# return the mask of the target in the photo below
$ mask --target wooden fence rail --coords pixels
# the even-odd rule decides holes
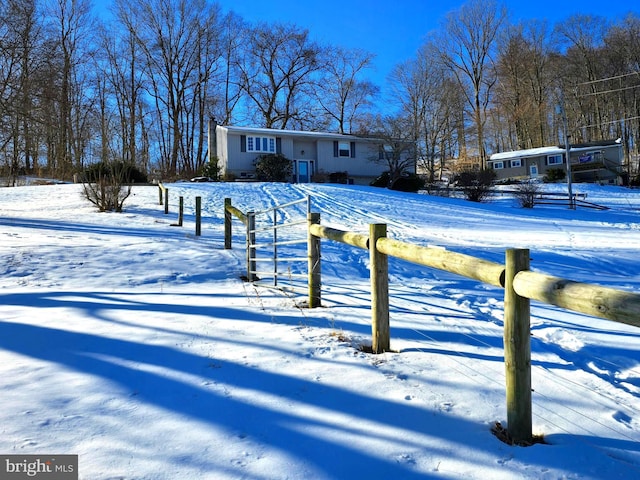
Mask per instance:
[[[330,240],[369,250],[372,304],[372,352],[379,353],[390,350],[388,284],[388,256],[453,273],[504,289],[504,346],[508,433],[515,443],[526,444],[532,441],[531,357],[530,342],[530,300],[535,300],[569,310],[640,327],[640,294],[585,283],[581,283],[530,271],[529,249],[508,249],[505,253],[505,265],[435,247],[424,247],[387,238],[386,224],[371,224],[368,235],[321,226],[319,213],[308,213],[309,307],[318,307],[321,303],[321,272],[320,239]],[[231,199],[225,199],[225,246],[231,247],[231,215],[233,214],[246,224],[246,215],[231,205]]]
[[[450,272],[499,287],[504,287],[504,274],[505,266],[471,256],[450,251],[440,247],[425,247],[386,238],[381,238],[376,243],[376,249],[388,255],[414,263]]]
[[[527,298],[581,313],[618,322],[640,327],[640,295],[635,293],[596,285],[572,281],[540,273],[528,271],[521,271],[514,277],[514,289],[520,295]]]

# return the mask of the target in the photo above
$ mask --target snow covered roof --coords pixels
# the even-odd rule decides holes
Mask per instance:
[[[367,141],[381,141],[378,139],[358,136],[354,135],[324,132],[288,130],[265,128],[248,127],[232,126],[218,125],[217,128],[224,129],[231,133],[265,135],[269,135],[273,136],[278,135],[283,136],[306,137],[314,137],[328,139],[347,140],[352,141],[356,140]]]
[[[539,157],[543,156],[561,154],[565,153],[565,148],[558,146],[549,146],[547,147],[542,147],[520,150],[495,153],[490,156],[490,161],[498,161],[516,158],[522,158]],[[571,151],[576,152],[593,151],[599,148],[604,148],[619,147],[621,142],[617,141],[611,141],[595,142],[588,144],[571,145]]]
[[[523,150],[496,153],[490,156],[490,161],[496,161],[513,158],[534,157],[564,153],[565,149],[555,146],[553,147],[541,147]]]

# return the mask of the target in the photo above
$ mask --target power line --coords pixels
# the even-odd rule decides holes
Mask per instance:
[[[584,82],[576,84],[576,86],[593,84],[596,83],[612,80],[623,78],[629,76],[636,75],[640,74],[640,71],[635,71],[637,72],[633,72],[610,77]]]
[[[633,117],[629,117],[611,121],[598,123],[599,124],[585,125],[581,126],[581,128],[600,127],[598,126],[612,124],[620,122],[628,121],[633,120],[640,119],[640,116],[635,116]]]
[[[640,83],[639,85],[636,85],[607,90],[605,91],[592,92],[579,95],[579,97],[591,96],[610,93],[613,93],[626,90],[634,89],[640,87]]]

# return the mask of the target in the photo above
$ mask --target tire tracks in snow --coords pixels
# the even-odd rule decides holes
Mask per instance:
[[[367,226],[373,223],[384,223],[388,226],[397,228],[399,231],[408,230],[418,230],[413,224],[395,219],[387,215],[372,212],[340,199],[328,192],[310,185],[299,184],[294,187],[305,195],[310,195],[312,200],[312,211],[319,209],[320,213],[325,213],[329,222],[341,223],[342,225],[361,226]]]

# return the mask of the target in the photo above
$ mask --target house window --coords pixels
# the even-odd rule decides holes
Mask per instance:
[[[547,165],[559,165],[563,163],[563,157],[560,153],[556,155],[549,155],[547,158]]]
[[[274,137],[256,137],[248,136],[247,139],[247,151],[252,152],[257,152],[276,153],[276,141]]]
[[[393,146],[388,144],[383,144],[379,149],[379,160],[388,160],[393,158],[394,152]]]
[[[511,168],[517,168],[522,166],[522,162],[521,159],[513,159],[515,160],[511,160]]]
[[[504,162],[500,161],[501,162],[493,162],[493,168],[497,170],[498,169],[503,169],[504,167]]]
[[[355,142],[343,141],[333,141],[333,153],[334,157],[347,157],[356,158],[356,146]]]
[[[350,143],[348,142],[338,142],[338,156],[343,157],[350,157],[351,155]]]

